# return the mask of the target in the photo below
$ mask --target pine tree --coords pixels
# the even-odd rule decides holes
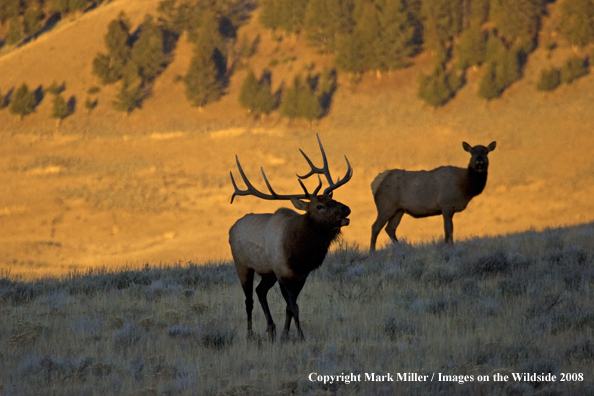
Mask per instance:
[[[153,81],[162,71],[166,63],[166,56],[163,51],[163,31],[155,24],[152,16],[147,14],[142,25],[138,40],[135,42],[131,51],[131,59],[137,67],[139,76],[145,81]]]
[[[84,11],[88,5],[88,1],[86,0],[69,0],[68,9],[70,13],[80,12]]]
[[[353,0],[319,0],[308,2],[305,12],[304,28],[308,42],[312,46],[319,48],[324,53],[334,53],[336,49],[339,37],[350,33],[355,25],[353,18],[353,10],[354,4]]]
[[[297,87],[297,112],[299,116],[304,118],[308,120],[311,124],[315,120],[321,117],[323,113],[323,109],[320,104],[319,100],[309,85],[310,84],[301,84]]]
[[[478,94],[479,96],[488,100],[493,99],[499,96],[502,91],[499,85],[497,80],[496,69],[496,62],[492,61],[488,63],[484,76],[480,82]]]
[[[462,80],[454,73],[447,73],[443,65],[437,64],[432,75],[427,76],[422,73],[419,76],[419,82],[418,97],[427,103],[435,107],[443,105],[453,97],[462,84]]]
[[[508,87],[516,81],[520,79],[521,75],[521,66],[519,60],[519,53],[517,49],[514,48],[510,49],[506,49],[501,52],[499,58],[496,62],[496,77],[499,88],[502,91]]]
[[[44,18],[44,12],[39,8],[28,8],[24,15],[24,31],[25,35],[30,36],[34,35],[41,30],[42,26],[42,22]]]
[[[240,92],[239,101],[241,106],[249,111],[253,111],[256,107],[256,101],[255,99],[258,93],[259,87],[258,81],[253,71],[249,70],[248,74],[243,84]]]
[[[201,41],[196,44],[193,57],[191,61],[189,69],[184,79],[186,96],[192,105],[200,108],[211,102],[218,100],[223,94],[223,85],[219,78],[219,72],[212,58],[212,52],[208,52],[212,45],[208,43],[203,44]]]
[[[5,22],[10,20],[13,18],[17,18],[24,12],[23,5],[21,1],[9,0],[0,0],[0,24],[4,24]]]
[[[280,8],[282,0],[262,0],[260,4],[261,11],[260,16],[260,21],[263,26],[268,29],[278,29],[280,26],[279,22],[280,20]]]
[[[380,63],[378,57],[378,49],[381,38],[381,29],[378,18],[378,12],[374,4],[365,2],[364,4],[353,33],[362,44],[361,49],[361,58],[359,62],[362,63],[363,71],[376,70],[380,70]]]
[[[10,9],[10,5],[9,0],[0,0],[0,25],[2,25],[13,16]]]
[[[342,70],[347,72],[356,74],[365,72],[367,69],[363,59],[365,48],[365,44],[361,38],[359,32],[356,31],[343,37],[339,40],[335,62],[337,67]]]
[[[10,107],[9,109],[12,114],[19,115],[20,119],[29,114],[33,112],[37,103],[33,92],[29,90],[27,84],[23,83],[19,88],[14,94],[10,103]]]
[[[319,93],[319,101],[322,108],[325,114],[329,111],[333,95],[336,90],[338,86],[337,81],[337,75],[336,70],[332,69],[325,68],[319,77],[319,85],[318,89]]]
[[[183,31],[183,26],[180,26],[178,16],[177,0],[163,0],[159,2],[157,10],[158,20],[158,24],[168,31],[174,34],[179,37]]]
[[[200,27],[196,32],[196,38],[193,58],[192,58],[189,69],[184,79],[186,87],[186,96],[193,106],[201,108],[207,104],[218,100],[223,94],[225,71],[226,73],[226,60],[223,55],[223,39],[220,34],[219,29],[218,17],[211,11],[204,11],[203,18]]]
[[[493,62],[499,58],[501,52],[506,50],[506,48],[499,38],[494,33],[490,33],[488,37],[486,45],[485,54],[485,60]]]
[[[57,119],[57,126],[59,126],[64,119],[70,115],[70,110],[64,98],[60,94],[56,94],[53,103],[52,117]]]
[[[5,39],[6,44],[16,44],[24,38],[24,31],[23,26],[19,18],[15,16],[10,19],[9,24],[9,29]]]
[[[138,79],[130,81],[130,80],[126,78],[122,80],[121,89],[117,96],[116,100],[111,103],[116,110],[129,114],[136,109],[141,107],[144,94],[142,87]]]
[[[544,2],[541,0],[491,0],[490,7],[490,20],[494,22],[500,35],[509,42],[513,42],[517,39],[531,40],[537,35],[540,25],[540,20],[544,10]]]
[[[299,109],[299,92],[301,89],[302,82],[300,76],[295,76],[292,86],[287,88],[283,91],[280,109],[282,115],[291,119],[295,118],[300,116]]]
[[[58,13],[63,14],[67,13],[68,11],[69,0],[51,0],[51,10]]]
[[[114,83],[118,81],[121,76],[110,66],[111,62],[109,56],[101,53],[98,53],[96,57],[94,58],[92,63],[93,73],[100,79],[102,84],[105,85]]]
[[[258,90],[256,95],[255,108],[256,111],[262,114],[268,114],[277,108],[278,105],[276,97],[272,91],[271,77],[270,72],[265,70],[261,79],[258,84]]]
[[[338,5],[338,1],[330,0],[319,0],[317,1],[310,1],[307,6],[305,14],[304,28],[306,32],[306,36],[309,44],[320,49],[324,53],[329,53],[334,51],[337,32],[336,24],[333,19],[334,15],[331,13],[330,8],[332,4]]]
[[[66,83],[64,82],[63,81],[60,85],[54,80],[51,85],[47,88],[46,87],[45,91],[55,95],[57,95],[63,92],[66,88]]]
[[[488,20],[489,14],[489,10],[490,0],[470,0],[468,5],[468,16],[470,20],[466,21],[463,27],[468,27],[473,24],[481,25]]]
[[[465,30],[461,35],[457,47],[457,59],[456,64],[459,69],[465,69],[471,66],[481,65],[485,61],[486,55],[486,35],[478,24],[473,24],[470,28]]]
[[[462,29],[463,16],[462,9],[462,0],[434,0],[432,1],[426,1],[422,3],[422,13],[424,17],[424,23],[423,40],[425,48],[429,49],[436,52],[448,47],[452,38],[460,33]]]
[[[117,19],[111,21],[108,26],[108,31],[105,37],[105,43],[108,50],[108,55],[98,53],[93,62],[93,72],[99,77],[103,84],[109,84],[114,83],[121,79],[125,69],[131,56],[131,49],[130,44],[131,40],[130,27],[130,23],[125,14],[121,12]]]
[[[573,45],[584,46],[590,43],[594,42],[594,0],[572,0],[570,1],[564,1],[561,5],[561,31]]]
[[[377,20],[379,28],[379,36],[375,39],[374,46],[377,67],[381,70],[389,70],[404,67],[408,64],[407,58],[417,52],[418,47],[415,41],[417,34],[417,30],[415,24],[407,7],[407,3],[402,0],[377,0],[376,5],[379,9],[377,16]]]

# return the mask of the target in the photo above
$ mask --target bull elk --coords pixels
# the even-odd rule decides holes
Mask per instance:
[[[445,243],[453,243],[453,217],[455,213],[463,211],[472,198],[480,194],[486,185],[488,169],[488,153],[494,150],[497,142],[493,142],[486,147],[479,145],[473,147],[463,141],[463,149],[471,154],[470,162],[467,168],[448,166],[439,167],[430,171],[407,171],[398,169],[388,170],[378,175],[371,184],[378,215],[372,227],[370,251],[374,251],[378,234],[387,222],[385,229],[393,243],[397,243],[396,230],[402,218],[405,213],[415,218],[442,215],[444,220]]]
[[[297,299],[310,272],[321,266],[329,247],[340,235],[341,227],[349,225],[348,217],[351,212],[349,207],[332,199],[332,191],[350,181],[353,171],[345,155],[348,168],[344,177],[334,182],[331,176],[323,147],[318,136],[318,140],[323,160],[323,168],[315,167],[305,153],[300,151],[312,169],[304,176],[297,176],[304,194],[283,195],[277,194],[272,188],[262,168],[261,172],[270,194],[259,192],[248,180],[236,156],[237,167],[247,189],[243,190],[238,189],[231,171],[231,178],[235,191],[232,196],[231,203],[235,197],[251,195],[268,200],[290,200],[296,209],[306,212],[301,215],[289,208],[280,208],[273,213],[259,214],[247,214],[236,222],[229,231],[229,241],[237,273],[245,295],[248,337],[252,337],[253,281],[255,272],[261,276],[261,281],[255,289],[266,319],[268,336],[272,341],[275,337],[275,325],[270,312],[267,300],[267,294],[277,281],[286,304],[286,319],[282,339],[288,338],[292,318],[295,323],[299,338],[304,339],[300,324]],[[301,180],[306,179],[314,174],[318,175],[319,184],[313,193],[309,193]],[[317,195],[322,185],[320,174],[324,175],[329,185],[321,195]]]

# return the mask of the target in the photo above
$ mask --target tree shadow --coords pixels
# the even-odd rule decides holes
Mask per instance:
[[[62,18],[62,15],[58,12],[54,12],[47,20],[44,25],[39,31],[34,34],[35,39],[36,38],[45,33],[52,30]]]
[[[1,109],[8,106],[9,105],[13,95],[15,88],[13,87],[9,89],[9,91],[4,95],[0,95],[0,109]]]
[[[72,95],[67,102],[67,107],[69,116],[75,112],[77,103],[76,97],[73,95]]]
[[[43,87],[44,86],[40,85],[34,90],[36,91],[33,92],[35,100],[35,106],[33,107],[37,107],[40,104],[43,99],[45,95],[44,92]]]

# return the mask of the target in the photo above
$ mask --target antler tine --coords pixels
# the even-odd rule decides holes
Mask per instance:
[[[303,176],[296,175],[301,179],[305,179],[309,177],[314,174],[321,174],[325,175],[329,185],[323,192],[324,195],[330,195],[333,190],[347,183],[351,179],[353,171],[351,166],[345,155],[345,157],[348,167],[347,172],[342,180],[339,178],[335,183],[332,179],[330,172],[326,155],[323,146],[318,134],[317,137],[320,148],[322,155],[323,163],[323,167],[321,168],[316,167],[304,152],[300,148],[300,151],[310,166],[311,169],[310,172]]]
[[[271,200],[286,200],[294,198],[303,199],[311,198],[309,194],[302,183],[300,182],[304,190],[305,194],[283,195],[277,194],[272,188],[264,172],[262,167],[261,171],[266,184],[271,194],[262,193],[253,186],[245,174],[236,155],[236,161],[239,172],[247,188],[246,190],[240,190],[237,186],[232,173],[230,172],[232,183],[235,191],[232,195],[231,202],[232,204],[235,196],[245,196],[252,195],[262,199]],[[321,186],[321,179],[320,183],[314,194],[317,194]]]
[[[319,168],[313,165],[313,163],[305,153],[300,149],[299,150],[302,154],[310,166],[311,170],[308,174],[302,176],[296,175],[301,179],[305,179],[309,177],[314,174],[324,174],[329,184],[332,185],[333,183],[330,173],[326,155],[323,146],[319,137],[320,136],[316,134],[322,155],[323,163],[323,167]]]
[[[328,195],[332,193],[332,191],[345,184],[352,178],[353,174],[353,170],[345,154],[345,158],[348,168],[346,173],[342,180],[339,178],[336,183],[332,183],[330,186],[325,189],[323,193],[324,195]]]

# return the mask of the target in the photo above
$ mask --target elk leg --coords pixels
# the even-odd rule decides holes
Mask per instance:
[[[375,251],[377,238],[381,230],[388,221],[395,215],[396,209],[392,208],[388,209],[384,208],[380,209],[380,207],[378,204],[378,214],[376,220],[372,226],[372,230],[370,246],[370,250],[371,252]]]
[[[291,318],[294,319],[299,337],[303,340],[304,336],[300,326],[299,315],[299,308],[296,302],[299,295],[304,285],[305,280],[292,280],[284,279],[278,281],[284,298],[287,303],[286,312],[286,318],[284,330],[282,335],[283,339],[288,339],[291,320]]]
[[[248,338],[251,338],[253,336],[252,327],[252,321],[253,299],[253,288],[254,270],[250,268],[245,275],[241,277],[243,290],[246,297],[245,302],[247,317],[247,326]]]
[[[454,211],[452,210],[443,210],[442,214],[443,214],[444,223],[445,241],[446,244],[453,244],[453,221]]]
[[[404,214],[404,210],[397,210],[395,214],[390,218],[386,227],[385,226],[385,230],[388,235],[393,243],[397,243],[398,241],[397,237],[396,236],[396,230]]]
[[[275,325],[272,318],[269,308],[267,300],[267,294],[271,287],[272,288],[277,281],[275,275],[272,273],[263,275],[259,284],[256,288],[256,292],[261,305],[265,315],[267,322],[267,331],[271,340],[275,339]]]

